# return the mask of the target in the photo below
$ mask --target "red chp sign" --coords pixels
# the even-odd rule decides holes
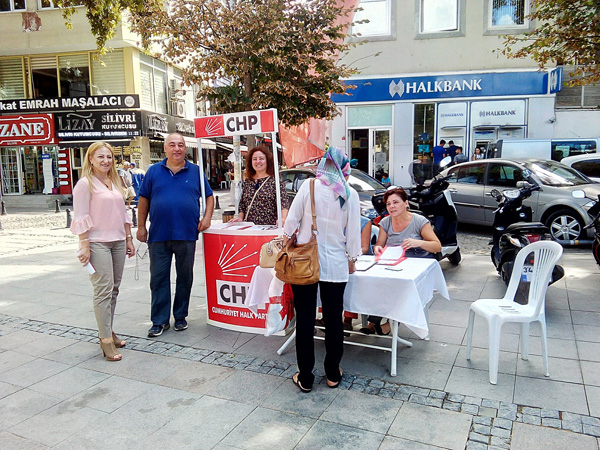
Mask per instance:
[[[54,122],[52,114],[34,114],[32,115],[6,116],[0,116],[0,145],[8,146],[11,145],[42,145],[55,143],[54,136]]]
[[[277,113],[276,109],[267,109],[269,110],[249,111],[245,112],[211,116],[201,117],[194,120],[196,138],[227,137],[237,135],[241,135],[277,132]]]

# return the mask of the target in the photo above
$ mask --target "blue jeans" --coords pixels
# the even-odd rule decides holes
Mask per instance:
[[[191,290],[193,282],[193,269],[196,245],[196,241],[162,241],[148,243],[150,258],[151,319],[154,325],[163,325],[169,323],[171,304],[171,287],[170,276],[172,259],[175,254],[176,282],[176,288],[173,306],[173,315],[176,321],[187,317]]]

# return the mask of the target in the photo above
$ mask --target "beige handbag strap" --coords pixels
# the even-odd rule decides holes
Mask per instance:
[[[255,192],[253,196],[250,204],[246,211],[246,213],[244,217],[244,220],[246,220],[248,216],[254,201],[258,193],[262,188],[268,181],[268,179],[264,181]]]
[[[313,178],[310,181],[310,194],[311,198],[312,218],[312,227],[311,232],[314,236],[317,231],[316,214],[315,203],[314,192],[314,188],[316,180],[317,179]]]

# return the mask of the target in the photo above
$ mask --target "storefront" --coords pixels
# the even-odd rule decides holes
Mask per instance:
[[[331,144],[345,148],[351,159],[358,159],[358,168],[380,179],[382,172],[390,173],[393,183],[405,186],[411,185],[411,173],[417,163],[427,170],[431,165],[431,149],[442,139],[463,147],[463,153],[469,157],[475,148],[500,138],[543,138],[552,136],[555,113],[555,97],[562,85],[562,69],[546,71],[472,73],[347,80],[347,84],[356,87],[347,91],[349,95],[334,95],[333,99],[340,107],[342,114],[333,120]]]
[[[3,193],[11,195],[44,193],[51,194],[70,195],[80,175],[85,152],[92,141],[103,140],[114,145],[118,160],[125,158],[129,160],[141,154],[141,148],[130,142],[141,137],[141,117],[139,109],[139,97],[135,95],[111,95],[105,96],[9,100],[0,101],[0,112],[10,111],[16,115],[0,116],[0,165]],[[49,135],[42,140],[37,135],[32,138],[28,133],[45,133]]]
[[[15,195],[37,193],[51,194],[56,192],[59,186],[60,175],[59,170],[59,152],[56,143],[53,118],[52,114],[33,114],[29,115],[14,115],[0,116],[0,181],[3,195]]]

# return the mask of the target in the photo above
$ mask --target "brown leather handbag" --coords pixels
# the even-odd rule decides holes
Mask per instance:
[[[291,237],[283,248],[278,254],[275,263],[275,270],[277,278],[286,283],[300,285],[304,285],[313,284],[319,281],[320,275],[317,240],[316,236],[317,230],[314,194],[314,187],[315,179],[310,179],[310,190],[312,214],[312,218],[311,237],[308,243],[300,245],[296,243],[296,233]]]
[[[278,254],[283,248],[283,237],[278,236],[267,242],[262,244],[259,257],[259,263],[261,268],[274,268],[276,259]]]

